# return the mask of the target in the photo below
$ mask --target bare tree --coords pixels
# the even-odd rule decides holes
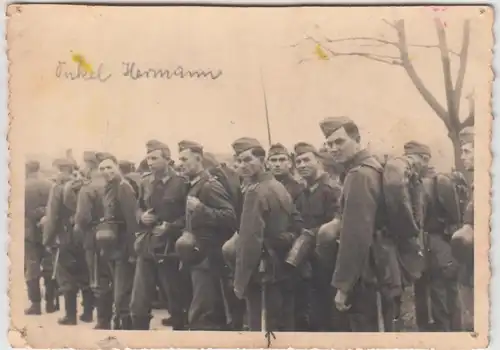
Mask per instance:
[[[474,98],[473,91],[464,97],[469,103],[469,110],[464,119],[460,118],[460,104],[463,92],[463,86],[467,64],[470,39],[470,20],[464,21],[461,49],[458,53],[449,49],[445,31],[445,25],[437,17],[434,22],[438,40],[438,45],[413,45],[408,43],[404,20],[398,20],[394,22],[385,21],[397,35],[397,39],[393,41],[378,37],[349,37],[332,39],[324,36],[320,39],[310,35],[304,36],[304,41],[309,41],[316,44],[317,55],[323,59],[329,59],[341,56],[356,56],[372,60],[381,63],[403,68],[413,84],[423,98],[445,125],[447,129],[449,138],[453,144],[456,169],[463,170],[463,165],[460,159],[460,150],[459,133],[465,126],[474,126]],[[444,107],[429,90],[418,74],[410,58],[409,47],[414,47],[440,50],[446,96],[446,104]],[[369,51],[359,51],[339,52],[333,46],[342,42],[356,42],[360,47],[371,47]],[[459,57],[459,66],[455,82],[452,78],[450,57]],[[374,52],[376,47],[383,48],[390,47],[397,51],[393,56]],[[291,46],[294,47],[300,45],[303,41]],[[307,59],[303,59],[298,63],[304,63]]]

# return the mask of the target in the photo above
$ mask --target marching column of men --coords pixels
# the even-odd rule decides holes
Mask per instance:
[[[431,149],[415,140],[405,144],[404,158],[416,166],[417,187],[422,189],[416,211],[421,219],[420,236],[406,242],[388,222],[387,195],[383,190],[385,163],[361,146],[361,135],[354,121],[346,117],[325,118],[319,125],[325,137],[325,150],[304,142],[296,143],[291,154],[282,144],[273,144],[267,153],[256,139],[245,137],[233,142],[236,175],[227,166],[218,164],[197,142],[184,140],[178,144],[179,160],[174,169],[169,146],[153,139],[146,144],[146,157],[139,168],[150,170],[139,175],[131,162],[119,161],[110,153],[85,151],[81,168],[69,160],[59,159],[53,164],[60,170],[53,183],[40,176],[38,162],[26,164],[25,273],[30,305],[25,314],[41,315],[40,277],[45,281],[46,313],[58,310],[58,292],[64,296],[64,317],[59,320],[60,325],[75,325],[77,321],[77,293],[82,292],[83,305],[82,322],[93,322],[93,309],[97,309],[97,329],[149,330],[154,301],[158,290],[171,317],[165,321],[175,330],[216,330],[354,332],[398,331],[401,325],[401,294],[406,287],[414,285],[417,325],[420,331],[458,331],[473,328],[473,197],[464,197],[458,202],[454,198],[458,174],[433,174],[429,166]],[[468,170],[473,171],[473,130],[467,129],[461,133],[463,162]],[[425,256],[425,265],[410,257],[416,252]],[[341,173],[330,175],[332,158]],[[295,169],[301,180],[294,178]]]

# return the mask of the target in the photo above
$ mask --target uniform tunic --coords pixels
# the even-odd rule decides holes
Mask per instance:
[[[185,179],[175,174],[174,170],[170,168],[164,174],[156,177],[154,173],[146,173],[142,178],[139,188],[139,208],[137,216],[142,234],[136,240],[135,247],[137,255],[136,272],[134,278],[131,303],[131,310],[133,317],[144,320],[149,319],[152,307],[152,296],[155,291],[158,282],[161,293],[165,294],[169,304],[168,308],[173,320],[173,327],[183,327],[185,323],[184,313],[190,300],[190,294],[189,289],[179,269],[179,258],[170,255],[174,252],[175,242],[180,236],[185,224],[185,204],[187,193],[187,187]],[[152,210],[157,217],[159,222],[168,222],[168,227],[164,235],[160,237],[152,237],[151,228],[140,223],[140,218],[146,210]],[[150,322],[142,321],[147,324]]]
[[[93,178],[85,182],[80,191],[77,198],[77,207],[75,215],[75,230],[82,238],[85,255],[86,263],[89,275],[89,284],[96,298],[98,322],[103,323],[109,323],[112,317],[113,295],[112,283],[113,278],[108,260],[102,255],[96,244],[96,233],[97,227],[104,214],[104,193],[105,183],[102,178]]]
[[[39,226],[41,218],[45,215],[46,207],[52,186],[51,182],[43,178],[37,174],[27,176],[25,184],[25,253],[24,257],[25,261],[25,278],[28,285],[28,296],[31,302],[40,302],[41,298],[39,283],[39,278],[43,276],[46,284],[50,282],[53,266],[52,255],[45,250],[42,244],[42,238],[43,234]]]
[[[283,232],[299,233],[302,223],[293,222],[295,208],[290,195],[284,186],[269,173],[264,173],[259,176],[256,183],[248,186],[244,200],[237,246],[234,284],[235,292],[238,297],[246,299],[249,324],[250,330],[256,331],[261,329],[261,295],[262,283],[265,287],[267,315],[267,331],[282,330],[293,330],[294,313],[293,306],[293,287],[290,282],[291,273],[290,269],[284,261],[291,246],[282,240]],[[299,216],[294,219],[299,220]]]
[[[428,263],[427,269],[423,277],[415,283],[415,299],[417,323],[421,331],[429,331],[431,326],[433,331],[441,331],[445,332],[461,330],[460,311],[458,303],[458,290],[457,286],[458,266],[452,255],[449,232],[453,231],[460,223],[461,214],[459,210],[458,201],[454,193],[454,185],[449,177],[439,174],[423,179],[425,197],[424,204],[424,229],[426,236]],[[434,321],[434,325],[429,325],[428,303],[431,303],[432,317]]]
[[[362,149],[345,167],[346,171],[343,191],[341,199],[341,210],[342,214],[340,236],[340,242],[332,286],[348,294],[348,304],[353,305],[349,311],[350,326],[353,332],[364,331],[377,331],[377,319],[375,279],[375,270],[384,271],[378,274],[387,278],[379,281],[388,306],[384,311],[384,317],[386,330],[392,321],[390,299],[393,294],[392,290],[402,287],[395,281],[399,276],[393,273],[394,267],[384,254],[386,244],[390,247],[388,240],[379,234],[383,224],[382,200],[382,167],[368,151]]]
[[[104,213],[102,221],[105,223],[113,223],[117,225],[117,237],[116,246],[112,247],[108,257],[112,266],[113,284],[113,291],[116,316],[123,319],[130,316],[130,303],[133,285],[135,268],[135,260],[131,258],[135,257],[134,247],[135,233],[139,231],[139,227],[135,216],[137,212],[137,204],[135,192],[130,184],[122,178],[116,178],[106,183],[104,191],[103,202]]]
[[[346,330],[345,323],[345,319],[342,325],[340,314],[335,310],[335,306],[332,304],[334,296],[330,287],[331,278],[335,268],[336,251],[329,251],[327,257],[319,257],[313,256],[311,261],[312,265],[312,270],[310,323],[311,330],[318,331]],[[338,215],[340,210],[339,203],[341,191],[339,184],[333,181],[327,173],[323,173],[313,184],[303,190],[298,197],[295,203],[298,210],[302,217],[305,228],[311,230],[316,236],[320,227],[324,224],[331,221]],[[332,263],[329,265],[325,264],[328,260]],[[296,299],[296,303],[300,302]],[[338,243],[336,247],[338,250]]]
[[[69,188],[71,184],[71,179],[69,175],[60,174],[56,180],[56,184],[52,189],[48,204],[47,215],[47,219],[44,229],[44,246],[53,246],[58,243],[59,251],[59,255],[56,278],[60,288],[63,293],[76,293],[80,290],[87,290],[89,286],[88,279],[88,271],[85,265],[85,257],[82,248],[82,243],[79,234],[73,230],[73,226],[75,211],[75,207],[73,201],[67,201]]]
[[[223,279],[227,277],[225,271],[225,266],[222,256],[222,245],[230,238],[237,228],[236,212],[229,195],[221,184],[211,176],[208,172],[204,171],[196,178],[191,181],[188,195],[198,198],[201,204],[192,211],[188,212],[186,226],[194,235],[203,260],[198,264],[191,267],[191,276],[193,291],[193,296],[189,312],[189,324],[191,330],[202,330],[219,329],[226,326],[228,322],[226,318],[224,302]]]

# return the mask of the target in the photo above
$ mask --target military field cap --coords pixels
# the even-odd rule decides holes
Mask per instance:
[[[262,148],[262,146],[259,141],[253,138],[244,137],[239,139],[238,139],[232,143],[232,147],[235,152],[236,155],[240,154],[250,149],[257,148]]]
[[[146,143],[147,153],[149,153],[158,150],[162,150],[164,154],[165,157],[170,157],[171,155],[170,149],[169,148],[166,144],[161,142],[157,140],[151,140]]]
[[[274,156],[275,155],[284,154],[288,156],[289,156],[289,153],[286,147],[280,143],[274,143],[276,144],[271,145],[269,150],[268,153],[268,157]]]
[[[337,117],[328,117],[322,120],[319,125],[325,137],[326,138],[327,138],[331,135],[338,129],[343,126],[349,123],[353,123],[353,121],[349,118],[345,116],[339,116]]]
[[[475,134],[474,129],[471,125],[471,127],[466,127],[460,131],[459,136],[461,144],[465,144],[474,142],[474,138]]]
[[[429,156],[431,156],[431,152],[430,148],[426,145],[417,141],[412,140],[412,141],[407,142],[404,146],[404,153],[408,155],[411,154],[425,154]]]
[[[115,163],[118,163],[117,158],[113,155],[111,153],[105,152],[97,152],[96,154],[96,158],[99,163],[104,162],[102,161],[110,159]]]
[[[295,143],[294,149],[295,155],[298,156],[302,154],[311,152],[315,154],[318,154],[318,152],[316,148],[312,145],[308,143],[304,142],[300,142],[296,144]]]
[[[203,165],[205,168],[209,168],[218,166],[219,164],[219,163],[216,158],[212,153],[208,152],[204,152],[203,155]]]
[[[66,158],[58,158],[53,161],[53,166],[59,168],[59,169],[65,167],[74,167],[75,165],[72,161]]]
[[[30,160],[26,162],[26,172],[29,173],[33,173],[39,171],[40,167],[40,162],[36,160]]]
[[[195,141],[183,140],[178,143],[179,151],[180,152],[184,151],[184,150],[188,149],[194,152],[198,153],[203,154],[203,146]]]

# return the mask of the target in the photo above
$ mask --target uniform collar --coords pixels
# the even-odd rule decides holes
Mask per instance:
[[[369,158],[371,156],[368,150],[364,149],[360,151],[352,158],[352,159],[344,164],[346,173],[348,172],[355,167],[361,165],[365,159]]]
[[[256,183],[259,183],[264,181],[273,179],[275,177],[272,174],[272,173],[266,171],[260,174],[256,177]]]
[[[156,174],[153,173],[153,176],[154,180],[158,180],[162,182],[164,185],[173,175],[173,169],[169,167],[167,167],[164,173],[158,177],[157,179]]]
[[[307,187],[308,191],[312,193],[313,192],[318,188],[320,184],[325,184],[327,183],[329,179],[329,175],[325,172],[323,172],[316,180],[312,185],[308,186]]]
[[[190,180],[189,181],[191,187],[192,187],[198,183],[201,180],[208,177],[208,172],[204,170],[205,171],[200,172],[196,177]]]

